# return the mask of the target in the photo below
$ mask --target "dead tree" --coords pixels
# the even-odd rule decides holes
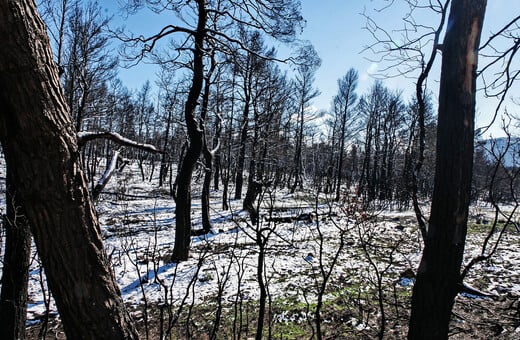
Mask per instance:
[[[422,257],[413,291],[412,306],[408,337],[414,339],[447,338],[454,299],[460,288],[460,271],[464,251],[467,228],[468,209],[470,200],[473,154],[476,78],[478,50],[486,5],[486,0],[454,0],[451,5],[449,20],[449,28],[444,39],[439,99],[436,166],[434,188],[428,232]]]
[[[216,130],[214,143],[211,148],[208,144],[208,136],[209,132],[206,125],[208,121],[207,116],[209,108],[209,99],[211,90],[211,86],[214,81],[212,78],[217,67],[217,63],[214,55],[211,55],[211,65],[206,77],[205,82],[204,91],[202,96],[201,119],[203,131],[204,132],[202,153],[205,169],[201,199],[202,217],[202,233],[206,234],[210,232],[211,228],[210,213],[210,188],[213,171],[215,154],[218,150],[220,146],[219,136],[220,134],[220,125],[221,117],[217,112],[216,117]]]
[[[298,105],[297,110],[295,146],[292,170],[287,184],[288,184],[291,193],[294,193],[297,187],[303,189],[303,149],[304,130],[306,119],[306,112],[312,100],[320,94],[320,91],[314,87],[314,77],[317,70],[321,65],[321,60],[315,50],[312,46],[302,46],[299,51],[300,66],[298,66],[295,84],[295,94]]]
[[[0,300],[0,338],[5,339],[25,339],[27,304],[28,290],[29,268],[31,252],[31,237],[30,230],[24,210],[24,204],[17,192],[16,188],[13,184],[14,180],[14,176],[13,171],[8,168],[6,182],[6,213],[3,217],[3,226],[6,232],[5,237],[5,250],[3,261]]]
[[[440,36],[446,26],[447,10],[451,0],[442,0],[444,1],[429,2],[429,4],[420,4],[416,2],[407,2],[411,10],[405,15],[404,26],[401,30],[408,39],[401,45],[393,44],[392,35],[379,25],[366,14],[367,23],[365,27],[375,39],[375,43],[366,48],[381,55],[383,60],[387,60],[391,63],[383,71],[387,76],[406,75],[420,70],[415,87],[416,110],[413,119],[417,121],[418,139],[418,149],[414,160],[408,153],[405,157],[410,169],[409,177],[410,181],[406,184],[412,195],[412,202],[423,240],[425,240],[427,231],[427,222],[419,205],[418,192],[418,184],[425,160],[426,138],[426,129],[425,125],[428,111],[427,81],[438,54],[440,43]],[[439,24],[435,27],[419,26],[414,19],[414,13],[418,10],[427,10],[431,13],[440,15]],[[422,48],[431,39],[431,48],[426,54]],[[418,30],[422,31],[417,38],[413,36]]]
[[[145,3],[160,11],[171,8],[177,13],[183,15],[189,13],[185,18],[193,18],[186,26],[168,25],[151,37],[125,37],[121,34],[121,39],[140,50],[135,58],[139,60],[154,50],[163,38],[181,35],[173,56],[166,56],[167,62],[174,62],[176,66],[189,67],[192,77],[184,108],[184,117],[189,143],[176,180],[177,185],[175,194],[176,202],[176,224],[175,243],[172,255],[172,261],[182,261],[187,259],[189,254],[191,230],[191,188],[193,171],[202,151],[204,134],[200,119],[200,113],[197,109],[204,84],[206,59],[209,51],[214,49],[228,52],[247,48],[245,43],[233,36],[238,26],[249,26],[282,41],[287,42],[293,40],[302,21],[297,0],[241,0],[238,4],[233,1],[208,2],[204,0],[188,1],[177,0],[173,1],[130,1],[130,7],[139,8]]]
[[[338,93],[334,98],[334,106],[339,119],[340,128],[339,153],[336,176],[336,195],[335,200],[340,201],[340,194],[343,170],[345,146],[345,142],[347,130],[347,122],[351,108],[354,105],[357,98],[355,92],[358,80],[358,72],[351,68],[347,72],[342,78],[338,79]]]

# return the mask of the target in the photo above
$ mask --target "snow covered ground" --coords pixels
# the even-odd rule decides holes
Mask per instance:
[[[103,194],[96,204],[106,247],[125,301],[135,307],[132,313],[138,319],[143,317],[141,306],[164,306],[197,305],[219,301],[226,307],[240,302],[257,301],[260,295],[258,270],[259,264],[260,244],[264,244],[265,260],[263,278],[272,301],[299,301],[308,305],[315,304],[324,273],[332,270],[325,299],[333,299],[333,294],[346,289],[352,295],[373,294],[380,276],[387,295],[399,291],[409,297],[413,281],[405,273],[416,270],[421,255],[421,241],[412,212],[387,209],[362,214],[354,209],[355,201],[335,205],[324,194],[317,197],[311,193],[288,194],[285,190],[270,191],[263,196],[261,211],[263,218],[258,228],[251,226],[248,214],[241,210],[241,201],[231,201],[229,211],[221,210],[221,192],[212,192],[211,209],[213,232],[206,236],[192,237],[192,248],[189,260],[178,264],[169,263],[175,232],[175,204],[165,189],[158,188],[157,179],[143,183],[135,163],[115,175],[105,190],[121,196]],[[477,264],[467,280],[472,286],[492,295],[518,298],[520,294],[520,234],[509,226],[492,260]],[[38,324],[46,311],[47,288],[35,253],[30,270],[28,325]],[[467,248],[466,263],[479,254],[487,225],[475,223],[477,216],[491,216],[490,207],[480,206],[473,208]],[[377,327],[379,313],[375,312],[366,318],[352,317],[348,322],[359,330]],[[195,189],[192,217],[194,228],[200,228],[201,220],[200,201]],[[275,319],[281,322],[294,319],[296,314],[292,311],[277,314]],[[58,315],[51,298],[49,308],[51,315]],[[296,219],[307,214],[312,218]]]

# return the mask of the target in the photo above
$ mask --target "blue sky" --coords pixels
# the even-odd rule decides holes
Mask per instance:
[[[361,14],[365,11],[377,18],[377,23],[389,31],[401,28],[403,23],[402,18],[405,14],[404,7],[397,5],[382,12],[373,11],[389,1],[381,0],[302,0],[302,13],[307,23],[301,38],[312,42],[322,60],[322,65],[316,74],[316,85],[322,94],[312,102],[317,109],[329,110],[331,100],[337,90],[337,79],[344,75],[350,67],[357,69],[360,75],[358,93],[364,93],[374,81],[373,75],[385,67],[384,63],[374,62],[379,57],[366,51],[362,53],[364,48],[373,42],[372,36],[364,29],[365,19]],[[156,32],[172,19],[171,15],[156,15],[144,12],[132,17],[124,18],[117,14],[113,21],[118,24],[123,23],[135,33],[148,34]],[[504,23],[519,14],[520,11],[511,11],[511,3],[504,0],[489,0],[484,27],[483,40]],[[147,79],[154,82],[156,69],[151,66],[140,66],[129,70],[122,71],[120,75],[124,83],[131,88],[139,88]],[[403,90],[404,99],[409,99],[413,91],[414,80],[400,77],[385,80],[385,84],[390,88]],[[477,106],[477,127],[489,123],[494,102],[479,98]],[[440,55],[439,55],[433,77],[430,81],[430,89],[437,92]],[[432,25],[436,24],[436,17],[429,13],[420,18],[421,22],[432,20]],[[107,6],[107,13],[115,12],[115,5],[105,3],[101,6]],[[516,110],[516,105],[508,103],[509,111]],[[495,128],[495,136],[499,133]]]
[[[337,90],[337,79],[344,75],[350,67],[356,68],[360,74],[360,89],[366,88],[374,81],[367,75],[367,70],[374,69],[373,63],[367,60],[360,54],[366,41],[370,38],[368,32],[363,31],[364,19],[360,14],[364,8],[366,1],[324,0],[302,0],[302,13],[307,22],[306,27],[301,38],[312,42],[322,59],[322,67],[316,72],[316,86],[321,90],[321,95],[312,102],[319,109],[328,109],[332,98]],[[170,22],[171,16],[167,15],[156,15],[148,11],[126,18],[117,14],[112,22],[116,25],[123,24],[134,33],[143,35],[152,34]],[[121,72],[121,77],[125,84],[131,88],[138,88],[148,79],[153,83],[156,70],[153,66],[142,65]],[[118,10],[116,4],[102,4],[107,7],[107,14],[113,13]],[[277,46],[281,51],[283,46]]]
[[[322,67],[316,72],[316,86],[321,90],[322,95],[314,101],[314,105],[321,109],[328,109],[332,98],[337,93],[337,79],[341,77],[352,67],[358,70],[360,74],[360,89],[366,88],[372,81],[367,74],[367,70],[374,69],[371,62],[367,60],[360,54],[366,41],[370,38],[368,32],[362,30],[365,20],[360,14],[364,11],[365,1],[329,0],[325,1],[311,0],[303,0],[302,5],[302,12],[307,21],[307,25],[303,37],[311,41],[322,59]]]

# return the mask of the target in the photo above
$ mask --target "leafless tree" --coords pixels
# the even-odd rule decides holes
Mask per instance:
[[[413,291],[412,306],[408,337],[411,339],[444,338],[448,336],[448,327],[455,296],[460,291],[460,269],[463,257],[467,228],[468,209],[470,202],[471,180],[473,160],[476,78],[478,51],[486,4],[486,0],[478,1],[457,0],[452,2],[449,16],[450,28],[447,32],[443,44],[442,66],[439,99],[436,169],[431,211],[426,242]]]
[[[252,29],[259,30],[280,40],[289,41],[293,39],[302,20],[299,10],[298,2],[293,0],[257,1],[244,0],[238,1],[226,0],[211,2],[198,0],[193,2],[177,1],[146,1],[147,5],[157,12],[169,9],[180,17],[185,26],[173,24],[165,27],[155,35],[148,37],[130,37],[122,39],[140,48],[138,59],[147,54],[156,52],[156,45],[166,37],[180,37],[173,42],[174,49],[168,58],[177,61],[178,65],[188,66],[192,73],[192,83],[185,103],[184,114],[189,144],[179,169],[176,192],[176,225],[175,244],[172,256],[172,261],[182,261],[187,259],[189,252],[191,229],[191,187],[193,170],[202,152],[203,140],[198,101],[202,92],[205,76],[208,51],[216,49],[229,53],[237,49],[247,49],[247,45],[232,35],[232,30],[240,26],[247,26]],[[141,1],[129,1],[130,7],[138,8],[143,5]]]
[[[352,122],[352,107],[354,107],[357,96],[355,92],[356,90],[358,79],[358,72],[351,67],[343,77],[338,80],[338,93],[334,98],[334,109],[339,117],[340,132],[339,141],[339,155],[336,173],[336,201],[339,201],[341,193],[341,189],[345,148],[345,140],[347,136],[347,121]]]
[[[299,65],[296,70],[297,72],[296,79],[294,83],[297,106],[296,118],[296,129],[294,153],[293,164],[288,183],[291,193],[294,193],[297,187],[302,189],[304,184],[303,163],[304,127],[307,120],[305,114],[309,115],[308,109],[312,100],[320,94],[319,90],[314,87],[314,78],[316,70],[321,66],[321,60],[315,50],[312,46],[302,46],[298,52]]]

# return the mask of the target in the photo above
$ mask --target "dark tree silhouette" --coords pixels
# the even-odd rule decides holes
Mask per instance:
[[[5,242],[5,251],[3,261],[0,301],[0,338],[5,339],[24,339],[25,337],[29,268],[31,249],[31,238],[29,226],[24,212],[23,203],[20,198],[13,183],[13,171],[7,168],[6,189],[6,213],[3,217],[3,225],[6,231]]]
[[[461,287],[461,277],[460,272],[466,239],[468,210],[470,199],[473,158],[476,76],[479,43],[487,0],[454,0],[451,5],[447,31],[442,48],[443,52],[439,98],[436,167],[430,219],[426,242],[413,291],[412,306],[408,337],[412,339],[436,339],[448,337],[449,323],[454,300]]]
[[[355,92],[357,87],[358,78],[358,72],[354,69],[350,68],[342,78],[338,79],[338,93],[334,98],[334,106],[337,115],[339,115],[340,132],[339,149],[339,157],[337,166],[336,181],[336,195],[335,200],[338,201],[340,200],[341,187],[342,181],[345,146],[345,140],[347,136],[347,121],[352,117],[349,117],[350,112],[355,103],[357,96]]]

